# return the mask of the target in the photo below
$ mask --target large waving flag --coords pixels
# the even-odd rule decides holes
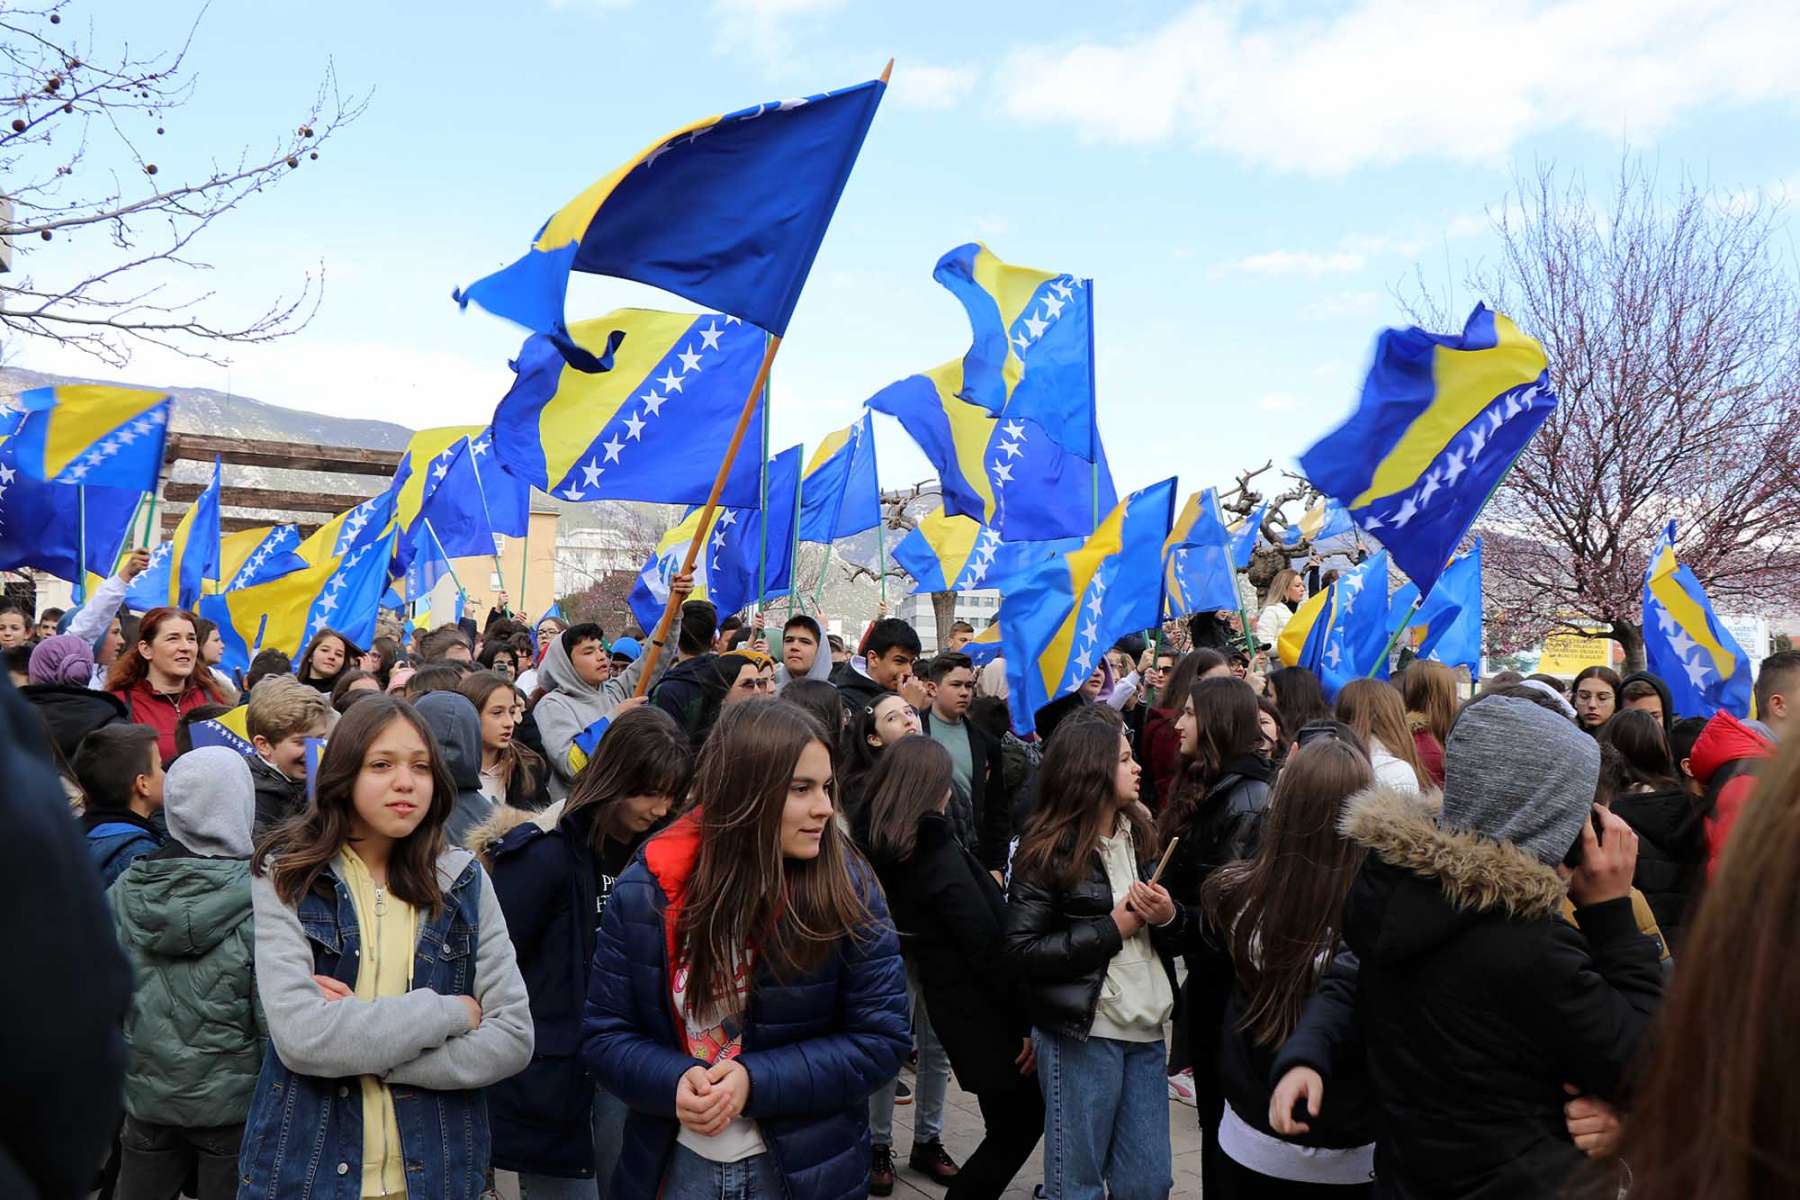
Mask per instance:
[[[395,527],[396,492],[391,488],[364,501],[355,507],[332,518],[301,542],[295,552],[308,566],[322,566],[343,558],[357,547],[382,537]]]
[[[573,326],[569,334],[584,347],[614,345],[611,370],[591,375],[571,368],[548,337],[528,338],[515,363],[517,379],[496,410],[492,424],[494,453],[512,476],[571,502],[610,499],[687,504],[705,503],[767,345],[764,334],[734,317],[626,309]],[[757,456],[738,456],[720,501],[735,507],[756,507],[760,492]],[[761,398],[751,428],[761,424]]]
[[[563,328],[564,300],[571,270],[635,280],[737,316],[779,336],[786,326],[886,85],[873,81],[821,95],[773,102],[691,123],[646,148],[549,217],[524,257],[455,296],[542,334]]]
[[[471,440],[464,436],[428,468],[420,509],[412,529],[429,525],[445,554],[451,557],[491,556],[497,553],[497,545],[486,507]]]
[[[790,590],[794,499],[799,477],[800,448],[795,446],[769,461],[769,518],[765,534],[761,510],[718,505],[705,529],[703,552],[696,561],[691,599],[712,601],[721,616],[738,611],[755,602],[759,551],[763,556],[764,600]],[[700,526],[703,507],[695,506],[659,540],[628,597],[628,605],[644,630],[655,628],[669,596],[669,586]]]
[[[1270,504],[1266,501],[1256,507],[1252,513],[1227,527],[1232,537],[1232,562],[1237,570],[1247,570],[1252,560],[1263,522]]]
[[[1091,283],[1066,275],[1006,264],[977,242],[951,249],[937,262],[933,277],[960,299],[969,317],[974,340],[963,362],[963,390],[958,394],[992,413],[1036,422],[1060,447],[1091,462],[1099,451],[1093,401]]]
[[[293,570],[303,569],[307,563],[297,552],[301,539],[297,526],[292,523],[273,526],[264,526],[223,535],[220,544],[220,578],[225,581],[222,591],[252,586],[277,578]]]
[[[1031,730],[1037,709],[1080,686],[1118,637],[1156,625],[1160,616],[1162,550],[1172,524],[1175,496],[1174,478],[1133,493],[1115,507],[1082,546],[1052,558],[1010,584],[998,613],[1013,723],[1018,730]]]
[[[451,573],[450,564],[437,538],[433,535],[431,526],[422,520],[411,535],[412,549],[405,572],[407,599],[414,603],[424,602],[440,580]]]
[[[529,527],[531,489],[529,484],[508,472],[493,451],[493,431],[491,425],[470,436],[470,449],[475,465],[484,503],[493,532],[511,537],[527,535]]]
[[[32,389],[21,393],[18,401],[26,414],[15,435],[17,468],[35,480],[149,491],[155,490],[163,462],[166,428],[172,411],[173,397],[158,391],[107,385],[76,384]]]
[[[1415,652],[1416,657],[1455,666],[1468,666],[1472,676],[1479,676],[1483,636],[1481,539],[1477,537],[1471,550],[1450,563],[1416,613],[1411,610],[1418,597],[1418,585],[1408,582],[1389,598],[1388,630],[1407,634],[1423,632]]]
[[[828,543],[875,528],[881,521],[880,499],[871,416],[866,409],[853,425],[829,434],[819,445],[801,480],[800,541]]]
[[[1240,603],[1233,557],[1234,541],[1222,522],[1216,490],[1210,488],[1190,496],[1173,525],[1163,551],[1164,617],[1173,618],[1196,612],[1239,609]]]
[[[270,582],[201,599],[198,612],[218,625],[225,650],[221,665],[228,671],[245,670],[257,649],[273,648],[295,657],[318,629],[331,628],[359,646],[368,646],[373,640],[381,596],[387,587],[387,570],[398,534],[390,525],[380,536],[354,542],[347,554],[288,574]]]
[[[139,492],[109,487],[78,488],[34,479],[19,467],[16,438],[0,438],[0,571],[29,567],[71,582],[83,581],[87,571],[103,576],[110,575],[122,549],[141,500]],[[85,564],[77,563],[82,557],[82,528],[85,510]]]
[[[220,518],[221,467],[219,458],[215,457],[215,465],[210,482],[193,504],[183,515],[170,540],[172,547],[169,585],[166,594],[168,604],[178,608],[191,610],[202,594],[204,580],[218,581],[220,577],[221,537]]]
[[[1749,714],[1753,681],[1749,660],[1728,630],[1723,628],[1698,577],[1677,559],[1674,547],[1677,526],[1672,521],[1660,536],[1646,571],[1643,593],[1643,633],[1649,669],[1661,677],[1670,689],[1675,715],[1682,717],[1707,716],[1722,708],[1741,718]]]
[[[980,405],[958,398],[963,376],[962,363],[953,361],[887,386],[868,401],[869,408],[896,417],[938,472],[946,513],[973,517],[1009,541],[1036,541],[1085,536],[1095,528],[1096,512],[1105,513],[1116,504],[1116,493],[1102,446],[1096,465],[1064,450],[1037,423],[1009,416],[996,417]]]
[[[1284,665],[1307,667],[1317,675],[1328,699],[1334,699],[1341,688],[1353,679],[1369,677],[1385,679],[1390,674],[1386,651],[1392,634],[1387,624],[1389,555],[1384,549],[1355,567],[1343,571],[1333,584],[1308,599],[1293,615],[1278,640],[1277,651]]]
[[[1084,539],[1078,537],[1034,542],[1007,542],[993,529],[965,516],[947,515],[940,506],[929,513],[892,548],[892,559],[915,580],[914,592],[964,591],[1002,588],[1016,575],[1035,566],[1054,555],[1078,547]]]
[[[1357,410],[1348,420],[1300,457],[1307,479],[1344,506],[1360,527],[1378,538],[1407,576],[1428,592],[1501,479],[1556,405],[1541,345],[1504,316],[1478,304],[1459,335],[1435,335],[1415,327],[1382,332]]]

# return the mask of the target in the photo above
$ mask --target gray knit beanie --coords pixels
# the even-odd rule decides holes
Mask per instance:
[[[1491,695],[1471,704],[1456,718],[1444,754],[1446,776],[1440,821],[1446,826],[1515,845],[1547,865],[1559,865],[1577,839],[1594,803],[1600,758],[1597,742],[1569,721],[1528,699]]]

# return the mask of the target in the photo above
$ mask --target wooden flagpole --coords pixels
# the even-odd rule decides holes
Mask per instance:
[[[751,385],[707,500],[700,514],[695,535],[689,545],[679,573],[685,575],[692,573],[725,485],[770,373],[773,361],[782,341],[780,336],[771,336],[756,376]],[[679,604],[679,595],[672,589],[658,624],[644,653],[644,664],[634,695],[641,696],[646,694]]]

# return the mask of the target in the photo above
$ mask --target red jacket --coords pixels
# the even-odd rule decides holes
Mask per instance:
[[[1443,748],[1436,738],[1424,724],[1422,719],[1409,714],[1416,749],[1422,762],[1434,784],[1441,789],[1445,783],[1445,772],[1443,758]]]
[[[1726,777],[1716,791],[1711,786],[1714,776],[1731,763],[1766,759],[1772,755],[1773,745],[1756,730],[1721,709],[1712,717],[1695,742],[1689,760],[1690,769],[1695,779],[1714,796],[1706,822],[1708,880],[1713,877],[1732,827],[1755,786],[1755,775],[1748,771]]]
[[[1147,807],[1158,813],[1167,802],[1170,790],[1181,771],[1180,735],[1175,725],[1181,715],[1178,709],[1152,708],[1148,713],[1140,735],[1140,757],[1150,785]]]
[[[166,766],[177,756],[176,733],[182,716],[196,708],[221,702],[220,698],[192,680],[178,698],[157,692],[146,678],[128,688],[115,690],[110,693],[125,704],[130,722],[146,725],[156,731],[162,763]]]

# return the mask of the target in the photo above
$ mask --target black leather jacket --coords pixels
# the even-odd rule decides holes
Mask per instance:
[[[1111,915],[1114,907],[1113,892],[1098,850],[1091,857],[1087,874],[1071,888],[1013,874],[1006,914],[1007,955],[1026,979],[1027,1012],[1034,1028],[1083,1040],[1088,1037],[1110,960],[1122,948],[1123,940]],[[1175,983],[1169,955],[1178,949],[1177,941],[1184,922],[1179,903],[1176,919],[1162,929],[1152,928],[1152,939]],[[1143,877],[1155,865],[1140,866]]]

